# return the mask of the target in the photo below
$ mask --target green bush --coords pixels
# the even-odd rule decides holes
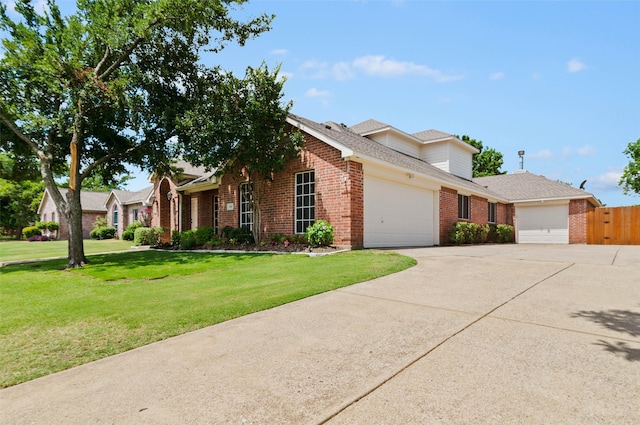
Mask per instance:
[[[498,224],[496,227],[496,231],[497,241],[500,243],[510,243],[514,241],[515,230],[513,226],[504,224]]]
[[[248,226],[243,226],[240,228],[235,228],[227,226],[221,230],[221,234],[222,238],[232,244],[251,244],[255,242],[252,232]]]
[[[48,230],[53,232],[59,230],[59,223],[58,223],[54,221],[51,221],[47,223],[46,226]]]
[[[195,231],[193,230],[188,230],[181,233],[180,236],[179,248],[182,250],[187,250],[192,249],[195,245],[196,247],[196,238]]]
[[[157,245],[160,233],[158,229],[151,228],[145,227],[139,227],[134,230],[134,246],[150,245],[153,246]]]
[[[23,236],[28,239],[33,236],[40,236],[42,232],[41,231],[38,227],[34,226],[29,226],[22,229]]]
[[[173,230],[171,236],[171,243],[172,247],[177,248],[179,248],[181,239],[181,232],[180,232],[177,230]]]
[[[37,221],[34,227],[35,227],[40,230],[46,230],[47,228],[47,222],[41,221],[38,222]]]
[[[215,231],[213,227],[207,226],[203,226],[195,229],[195,235],[196,245],[203,245],[212,240],[215,235]]]
[[[312,247],[316,247],[330,245],[334,239],[333,228],[327,221],[323,220],[317,220],[315,223],[307,228],[305,234],[306,239]]]
[[[481,225],[469,222],[458,222],[453,225],[453,227],[449,232],[450,242],[456,245],[478,243],[486,243],[490,230],[489,225]]]
[[[135,230],[138,228],[143,227],[142,223],[136,220],[131,224],[127,226],[125,230],[122,234],[122,239],[125,240],[129,241],[133,241],[135,236]]]
[[[97,215],[94,222],[93,229],[97,229],[108,226],[107,218],[99,215]]]
[[[94,229],[90,232],[90,237],[93,239],[103,240],[116,238],[115,237],[116,233],[116,228],[114,227],[102,227]]]

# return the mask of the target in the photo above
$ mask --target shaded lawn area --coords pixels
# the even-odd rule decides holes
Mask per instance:
[[[41,242],[29,242],[25,240],[18,241],[14,240],[0,240],[0,262],[39,259],[58,257],[66,257],[68,254],[68,242],[65,240],[61,240]],[[111,252],[129,250],[132,246],[134,242],[114,239],[110,240],[88,240],[84,241],[85,254],[89,254]]]
[[[81,269],[63,270],[67,260],[54,260],[0,268],[0,387],[6,387],[190,331],[317,294],[399,271],[415,265],[415,259],[384,251],[356,251],[320,257],[301,255],[191,253],[152,250],[92,256],[90,264]]]

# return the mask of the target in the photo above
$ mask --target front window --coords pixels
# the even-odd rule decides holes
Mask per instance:
[[[495,203],[489,202],[488,205],[488,223],[496,223],[496,216],[497,204]]]
[[[133,221],[139,220],[138,219],[139,210],[138,209],[134,209],[133,212]]]
[[[313,224],[315,220],[315,175],[314,171],[309,171],[296,174],[296,179],[295,228],[295,233],[300,234],[305,232],[307,228]]]
[[[458,198],[458,218],[460,219],[469,220],[470,218],[470,197],[466,195],[460,195],[459,193]]]
[[[118,210],[114,210],[113,213],[112,217],[113,219],[113,226],[116,230],[117,232],[118,226]]]
[[[252,183],[242,183],[240,186],[240,227],[246,226],[253,231],[253,220],[252,199],[252,195],[253,187]]]

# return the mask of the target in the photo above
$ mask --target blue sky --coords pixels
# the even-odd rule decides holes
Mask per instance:
[[[295,103],[291,112],[319,122],[331,120],[351,125],[373,118],[410,133],[433,129],[459,135],[466,134],[503,153],[505,170],[510,172],[519,168],[518,150],[525,150],[524,169],[578,186],[587,179],[586,188],[608,206],[639,204],[640,196],[625,196],[616,184],[629,158],[622,153],[629,142],[640,139],[640,36],[637,29],[640,18],[640,1],[421,1],[417,0],[375,1],[290,1],[252,0],[234,16],[254,16],[263,12],[276,14],[272,30],[240,48],[232,46],[203,60],[242,75],[246,66],[258,66],[264,61],[271,67],[281,64],[281,72],[286,75],[285,96]],[[148,183],[140,177],[128,187],[136,190]]]

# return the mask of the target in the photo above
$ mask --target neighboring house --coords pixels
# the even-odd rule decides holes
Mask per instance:
[[[514,222],[516,230],[516,243],[587,243],[587,212],[601,206],[600,202],[590,193],[561,182],[549,180],[542,176],[537,175],[524,171],[511,174],[476,178],[475,182],[495,192],[499,193],[509,200],[514,206]]]
[[[82,220],[83,238],[89,238],[97,216],[106,217],[107,210],[105,206],[105,202],[109,194],[104,192],[81,191]],[[47,222],[52,221],[59,223],[59,228],[57,236],[60,239],[68,239],[68,225],[64,215],[59,212],[52,198],[49,193],[48,189],[46,189],[38,209],[41,221]],[[60,191],[65,200],[68,189],[60,188]]]
[[[127,226],[140,218],[146,213],[147,209],[150,211],[153,201],[153,185],[135,192],[121,190],[113,190],[107,194],[106,200],[104,205],[107,212],[107,221],[109,225],[115,227],[117,237],[120,238]]]
[[[410,134],[378,121],[370,120],[351,127],[331,122],[321,124],[295,115],[289,115],[288,123],[302,132],[306,142],[298,157],[288,163],[284,170],[275,174],[262,203],[262,237],[273,233],[300,234],[317,219],[325,219],[333,225],[336,245],[355,247],[431,246],[448,244],[450,228],[458,221],[518,225],[531,227],[529,202],[552,201],[567,204],[565,219],[580,236],[574,239],[547,239],[548,242],[583,242],[582,235],[586,235],[586,222],[569,216],[586,217],[582,211],[599,203],[591,194],[565,185],[568,190],[561,192],[557,185],[563,185],[540,177],[550,184],[547,191],[531,192],[531,197],[517,198],[494,182],[472,179],[472,157],[478,150],[450,134],[434,130]],[[169,237],[171,230],[185,230],[210,225],[218,230],[226,226],[253,226],[253,218],[247,198],[248,183],[240,178],[240,172],[217,176],[215,172],[178,163],[186,170],[179,179],[154,176],[153,225],[166,227],[165,239]],[[518,229],[520,242],[529,242],[523,229]],[[527,181],[521,184],[524,192],[536,185]],[[494,177],[511,179],[512,174]]]

